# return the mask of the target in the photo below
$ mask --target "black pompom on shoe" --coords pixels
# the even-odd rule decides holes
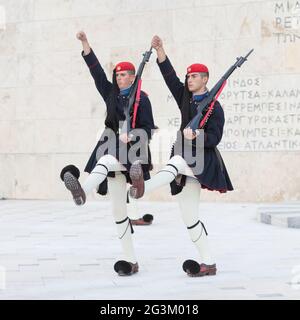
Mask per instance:
[[[142,218],[136,219],[130,219],[133,226],[134,225],[151,225],[154,218],[153,215],[149,214],[145,214]]]
[[[61,180],[64,181],[64,175],[66,172],[70,172],[72,175],[78,179],[79,179],[80,175],[80,170],[74,165],[69,165],[65,167],[64,167],[61,172],[60,175]]]
[[[125,261],[126,260],[119,260],[121,261],[117,261],[114,266],[114,270],[118,273],[119,276],[129,276],[133,274],[138,272],[139,266],[138,268],[138,263],[133,264],[133,263]]]
[[[193,277],[211,276],[216,274],[217,269],[216,268],[216,264],[208,265],[203,263],[201,264],[193,260],[186,260],[183,264],[183,269],[187,274],[188,276]]]

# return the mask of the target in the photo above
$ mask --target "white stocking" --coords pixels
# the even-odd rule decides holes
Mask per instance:
[[[132,263],[136,263],[136,258],[132,241],[131,229],[130,220],[128,219],[126,206],[127,192],[126,188],[127,186],[126,181],[126,177],[121,173],[119,172],[115,174],[115,178],[108,177],[108,189],[111,199],[112,211],[117,227],[118,236],[121,242],[122,248],[123,248],[124,260]]]
[[[183,189],[176,197],[178,201],[182,217],[184,222],[188,229],[191,239],[196,246],[201,258],[201,262],[209,265],[214,263],[210,253],[210,249],[206,232],[204,225],[199,219],[199,215],[198,211],[200,198],[200,193],[201,189],[199,183],[195,178],[187,177],[185,186]]]
[[[155,190],[160,187],[168,184],[174,180],[178,174],[185,174],[183,175],[193,176],[193,172],[192,171],[189,167],[186,162],[181,156],[177,155],[175,155],[168,161],[167,165],[156,174],[149,179],[150,180],[145,181],[145,194],[154,190]]]
[[[86,195],[88,194],[94,189],[98,188],[98,187],[105,179],[106,178],[109,171],[123,171],[127,169],[116,159],[116,158],[111,155],[104,155],[104,156],[100,158],[95,167],[82,185],[82,187]]]

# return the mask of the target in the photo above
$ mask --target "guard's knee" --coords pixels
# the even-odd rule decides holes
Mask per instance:
[[[108,168],[109,168],[110,164],[111,164],[115,161],[117,160],[112,156],[110,155],[105,155],[103,156],[98,160],[97,164],[99,164],[103,165]]]
[[[177,169],[178,170],[179,170],[184,166],[185,162],[185,161],[180,155],[176,155],[169,159],[169,160],[167,164],[168,165],[172,165],[176,167]]]

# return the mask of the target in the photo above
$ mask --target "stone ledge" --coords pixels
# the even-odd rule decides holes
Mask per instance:
[[[269,207],[261,207],[257,209],[257,218],[260,222],[277,226],[292,228],[300,228],[300,205],[294,205],[292,206],[287,206]]]

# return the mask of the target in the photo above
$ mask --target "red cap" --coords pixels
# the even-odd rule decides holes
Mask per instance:
[[[197,73],[199,72],[204,73],[208,73],[209,71],[207,67],[203,64],[199,64],[198,63],[190,65],[187,69],[187,74],[193,73]]]
[[[116,72],[123,71],[131,71],[135,72],[135,68],[133,64],[129,62],[121,62],[117,64],[115,68]]]

